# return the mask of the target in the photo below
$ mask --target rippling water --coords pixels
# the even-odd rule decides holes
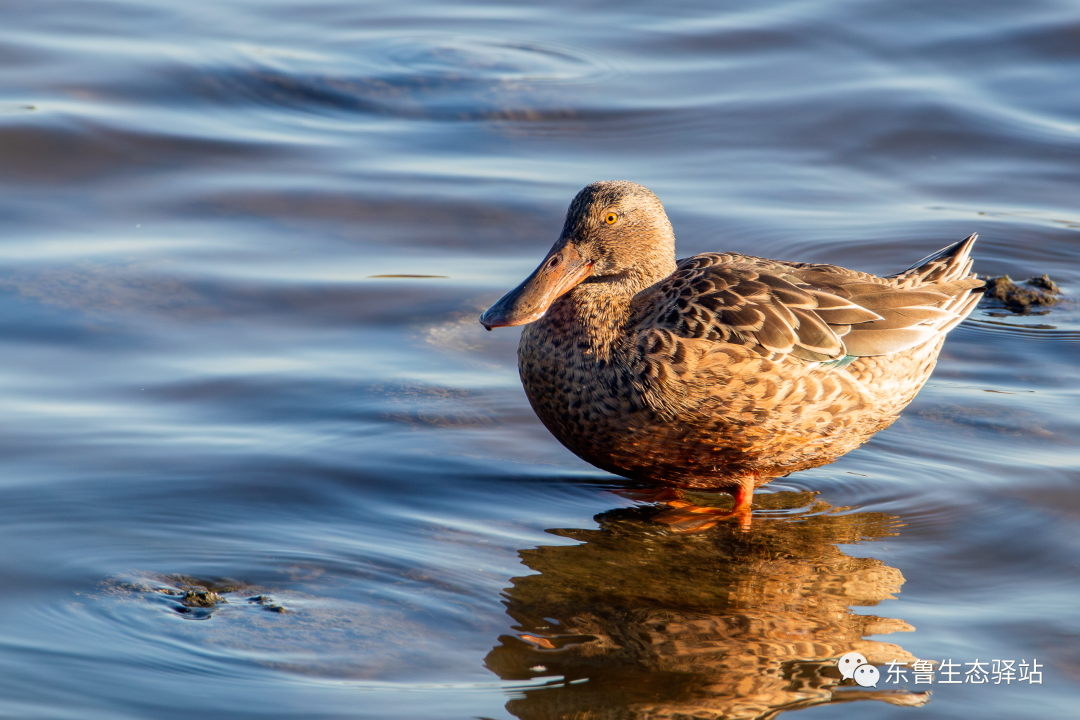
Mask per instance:
[[[16,718],[295,718],[609,718],[750,717],[802,708],[799,717],[1071,717],[1079,700],[1080,398],[1080,10],[1074,2],[775,2],[739,5],[614,3],[526,6],[510,3],[69,2],[0,4],[0,228],[2,461],[0,477],[0,716]],[[950,335],[935,375],[896,425],[839,462],[769,484],[749,535],[724,525],[689,537],[666,534],[622,481],[583,464],[555,442],[533,416],[516,377],[517,330],[483,333],[477,313],[527,274],[557,236],[566,204],[583,184],[625,178],[650,186],[667,205],[683,255],[722,249],[889,273],[977,230],[976,270],[983,274],[1052,275],[1066,300],[1040,317],[982,309]],[[858,650],[872,662],[1038,660],[1044,683],[840,687],[832,658]]]

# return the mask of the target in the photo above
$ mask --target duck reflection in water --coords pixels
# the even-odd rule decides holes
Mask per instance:
[[[556,684],[525,690],[506,707],[521,720],[561,718],[768,718],[781,712],[829,703],[871,699],[907,706],[923,705],[930,695],[898,689],[863,689],[842,680],[835,661],[847,652],[860,652],[872,665],[917,659],[898,645],[861,638],[915,629],[901,620],[852,613],[848,606],[872,606],[897,594],[904,581],[900,571],[872,558],[850,557],[836,546],[897,535],[896,518],[876,512],[838,513],[809,493],[782,492],[758,497],[764,515],[776,519],[759,523],[752,534],[722,523],[706,534],[675,535],[648,521],[650,509],[642,507],[610,511],[597,517],[600,529],[553,529],[551,533],[581,542],[572,546],[544,546],[520,552],[523,563],[539,574],[515,578],[505,600],[517,634],[503,637],[486,658],[486,666],[506,681],[562,676]]]

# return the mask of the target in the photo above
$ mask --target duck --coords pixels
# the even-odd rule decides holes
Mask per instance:
[[[522,326],[517,365],[527,398],[541,422],[569,451],[596,467],[653,488],[669,507],[654,518],[678,531],[697,531],[732,516],[748,531],[755,489],[773,479],[832,462],[893,423],[930,376],[947,333],[974,311],[984,284],[971,269],[975,233],[926,257],[904,271],[882,277],[830,264],[783,261],[730,252],[709,252],[676,261],[674,230],[658,197],[646,187],[629,181],[598,181],[583,188],[570,203],[560,236],[533,273],[479,316],[485,329]],[[689,490],[724,492],[734,497],[731,509],[702,507],[684,498]]]

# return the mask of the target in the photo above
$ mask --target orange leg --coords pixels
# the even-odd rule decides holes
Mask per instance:
[[[741,531],[748,532],[751,527],[751,510],[755,484],[753,476],[746,476],[740,480],[740,484],[731,493],[734,497],[734,507],[729,510],[697,506],[683,499],[671,500],[666,503],[671,509],[662,512],[652,518],[653,521],[667,524],[673,532],[686,533],[701,531],[714,526],[722,519],[730,517],[738,518]]]

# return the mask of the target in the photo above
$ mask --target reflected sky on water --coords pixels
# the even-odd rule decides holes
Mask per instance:
[[[1080,169],[1080,13],[1074,3],[772,2],[751,6],[612,4],[198,2],[63,1],[3,5],[0,105],[0,545],[1,715],[22,718],[188,718],[197,713],[244,718],[663,718],[672,716],[843,718],[1071,717],[1080,693],[1078,420]],[[896,424],[838,462],[770,483],[748,536],[727,525],[679,537],[648,520],[657,508],[562,449],[533,417],[516,376],[517,330],[484,333],[476,316],[527,274],[558,235],[567,203],[582,186],[597,179],[633,179],[657,192],[673,221],[680,255],[724,249],[888,273],[977,230],[976,272],[1055,278],[1065,299],[1043,316],[1019,316],[984,307],[949,336],[934,376]],[[1039,660],[1044,683],[861,689],[840,683],[829,662],[854,647],[872,659]]]

